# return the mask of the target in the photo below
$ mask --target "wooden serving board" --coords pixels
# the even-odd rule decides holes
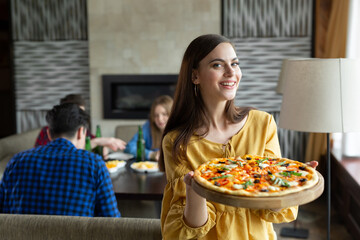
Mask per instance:
[[[223,204],[232,206],[237,207],[257,209],[282,208],[294,206],[301,205],[308,203],[318,198],[323,193],[324,189],[324,179],[322,175],[318,172],[319,179],[318,183],[311,188],[303,190],[303,191],[282,196],[274,197],[255,197],[235,196],[222,193],[207,189],[192,179],[192,189],[200,195],[208,200]]]

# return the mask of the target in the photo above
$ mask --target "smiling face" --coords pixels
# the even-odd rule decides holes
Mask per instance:
[[[242,74],[239,66],[239,62],[234,49],[230,43],[221,43],[213,49],[206,57],[201,60],[197,69],[193,71],[192,80],[194,84],[198,84],[202,96],[205,102],[224,101],[231,100],[235,98],[236,93]]]
[[[161,105],[157,105],[154,110],[154,121],[156,126],[162,131],[163,131],[165,127],[168,120],[169,116],[165,108]]]

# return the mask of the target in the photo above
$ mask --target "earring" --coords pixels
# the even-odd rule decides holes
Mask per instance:
[[[197,84],[194,84],[194,91],[196,98],[197,96],[197,90],[198,92]]]

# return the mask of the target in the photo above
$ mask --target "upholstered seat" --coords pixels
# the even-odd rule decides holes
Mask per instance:
[[[26,215],[4,214],[0,214],[0,239],[13,240],[33,239],[40,240],[65,239],[68,240],[89,240],[96,239],[107,240],[120,239],[124,240],[129,239],[133,240],[136,239],[146,240],[161,239],[161,234],[160,219],[136,218],[127,218],[91,217],[58,216],[42,215]]]

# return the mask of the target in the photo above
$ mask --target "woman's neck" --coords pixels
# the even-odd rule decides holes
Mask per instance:
[[[222,144],[226,144],[232,136],[239,132],[243,127],[246,121],[247,117],[244,118],[241,122],[233,123],[228,120],[226,114],[225,109],[226,105],[226,101],[220,102],[216,105],[215,104],[211,105],[205,103],[209,121],[209,128],[205,138],[213,142]],[[205,131],[205,126],[201,130]]]
[[[210,124],[209,128],[219,129],[221,130],[228,122],[225,111],[226,101],[222,102],[220,102],[216,104],[206,104],[205,102],[206,110],[206,111],[208,115]]]

